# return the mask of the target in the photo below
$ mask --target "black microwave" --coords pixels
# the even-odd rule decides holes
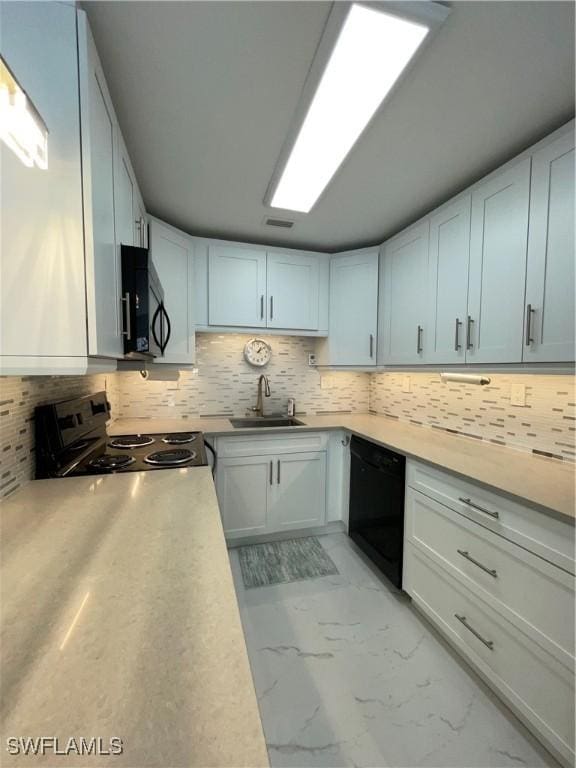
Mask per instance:
[[[123,322],[124,354],[127,359],[144,360],[163,356],[171,335],[171,326],[169,317],[164,304],[164,292],[148,250],[143,248],[121,245],[121,262]]]

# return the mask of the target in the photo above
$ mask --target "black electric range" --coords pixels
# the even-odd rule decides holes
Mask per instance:
[[[110,407],[104,391],[93,395],[39,407],[35,410],[36,454],[36,478],[71,477],[99,474],[204,466],[208,464],[202,432],[187,432],[109,436],[106,431],[106,423],[110,417]]]

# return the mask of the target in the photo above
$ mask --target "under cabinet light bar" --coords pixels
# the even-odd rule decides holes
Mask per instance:
[[[401,3],[373,3],[366,5],[357,3],[347,6],[346,14],[335,43],[269,204],[273,207],[308,213],[433,27],[437,27],[448,15],[449,10],[434,3],[405,2]],[[424,5],[423,21],[416,20]]]
[[[48,168],[48,131],[45,124],[34,105],[20,85],[0,55],[0,139],[13,151],[23,164],[29,167],[35,166],[44,170]]]

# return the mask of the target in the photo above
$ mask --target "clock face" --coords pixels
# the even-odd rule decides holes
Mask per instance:
[[[247,342],[244,349],[244,357],[249,364],[256,367],[264,367],[270,361],[271,355],[271,346],[261,339],[254,338]]]

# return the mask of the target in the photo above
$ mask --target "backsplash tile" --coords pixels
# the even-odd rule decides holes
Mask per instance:
[[[22,377],[0,377],[0,498],[7,497],[34,477],[35,466],[34,447],[34,407],[40,405],[85,395],[102,390],[107,390],[109,400],[113,409],[117,407],[116,398],[116,374],[100,374],[85,376],[44,376]]]
[[[138,372],[119,372],[119,408],[114,415],[125,417],[169,417],[227,415],[242,416],[256,403],[257,379],[262,372],[270,379],[271,398],[264,398],[265,413],[285,413],[289,396],[296,398],[296,413],[345,412],[367,412],[369,405],[369,373],[333,372],[329,374],[331,388],[321,388],[321,375],[318,370],[308,365],[308,355],[315,352],[314,338],[279,336],[261,336],[272,346],[271,362],[263,369],[256,369],[247,364],[242,356],[245,342],[253,335],[235,334],[218,335],[204,333],[196,336],[196,371],[181,371],[179,380],[172,382],[144,380]]]
[[[571,461],[576,461],[576,389],[574,376],[558,375],[490,374],[491,384],[484,386],[456,383],[442,383],[438,373],[378,373],[370,375],[370,411],[390,416],[413,423],[454,432],[523,450],[536,452]],[[526,406],[512,406],[510,400],[511,383],[522,383],[526,388]],[[411,393],[403,393],[403,381],[409,375]]]

